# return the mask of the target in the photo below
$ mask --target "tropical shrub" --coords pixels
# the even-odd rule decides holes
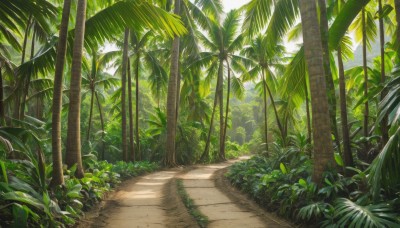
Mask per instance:
[[[305,155],[292,148],[282,150],[276,145],[273,157],[255,156],[248,160],[232,165],[226,175],[232,184],[248,194],[264,207],[271,211],[276,211],[279,215],[306,226],[318,225],[324,227],[396,227],[400,225],[399,197],[394,199],[382,198],[379,202],[374,202],[372,196],[368,190],[368,181],[366,173],[354,168],[350,169],[356,174],[351,177],[346,177],[334,171],[327,171],[324,176],[324,182],[320,187],[311,181],[311,160]]]

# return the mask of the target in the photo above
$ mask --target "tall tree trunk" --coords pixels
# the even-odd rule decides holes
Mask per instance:
[[[378,0],[379,10],[379,23],[380,43],[381,64],[381,84],[385,83],[386,79],[385,70],[385,45],[384,28],[383,19],[382,12],[383,14],[382,4],[382,0]],[[388,118],[387,114],[382,120],[380,124],[381,126],[382,135],[381,142],[381,149],[385,146],[389,139]],[[381,93],[381,100],[383,100],[387,93],[388,92],[384,89]]]
[[[90,141],[90,134],[92,122],[93,111],[94,103],[94,92],[95,94],[94,82],[90,82],[94,84],[92,85],[91,86],[91,99],[90,106],[89,117],[88,124],[87,135],[86,140],[88,144]],[[92,78],[91,80],[93,80]]]
[[[340,97],[341,115],[342,127],[343,147],[343,151],[344,163],[346,167],[352,167],[354,164],[351,149],[349,129],[347,115],[346,89],[345,78],[343,62],[342,55],[341,47],[339,44],[338,49],[338,55],[339,77],[339,81]],[[345,173],[349,173],[346,170],[345,168]]]
[[[36,100],[36,118],[40,120],[44,119],[43,118],[43,103],[42,99],[39,98],[41,97],[37,97]]]
[[[23,86],[23,80],[19,78],[16,77],[15,94],[16,95],[15,100],[14,117],[15,119],[19,119],[20,117],[20,109],[22,96],[21,92],[18,87],[21,85],[20,82]],[[22,48],[21,61],[21,66],[24,62],[25,64],[25,59],[27,44],[29,34],[31,26],[32,19],[32,15],[29,15],[29,16],[25,30]]]
[[[264,85],[267,90],[274,112],[278,127],[283,141],[286,145],[286,140],[287,136],[286,132],[287,132],[284,128],[280,119],[279,116],[275,102],[271,90],[268,85],[265,79],[264,81],[265,85]],[[265,78],[267,77],[264,75],[264,79]],[[264,70],[263,73],[264,74],[265,74],[265,72]]]
[[[65,0],[64,3],[61,22],[59,36],[59,40],[57,46],[57,50],[55,68],[55,73],[53,91],[52,114],[52,156],[53,168],[51,186],[56,186],[60,185],[64,183],[62,160],[61,132],[61,122],[62,100],[64,67],[66,55],[67,47],[67,41],[69,18],[71,6],[71,0]]]
[[[179,74],[178,72],[177,83],[177,87],[176,104],[176,122],[178,123],[179,116],[180,100],[181,81],[180,68],[180,63],[179,61],[178,66],[179,71],[178,69]]]
[[[265,143],[266,153],[268,154],[269,147],[268,146],[268,124],[267,107],[267,96],[266,85],[266,81],[264,69],[262,69],[262,81],[263,93],[264,111],[264,119],[265,137]]]
[[[363,62],[364,82],[364,97],[368,97],[368,78],[367,57],[367,45],[366,24],[366,12],[364,7],[363,6],[362,13],[362,33],[363,53]],[[365,103],[364,116],[364,121],[363,125],[364,137],[367,138],[369,137],[369,129],[368,125],[369,113],[369,103],[367,99]],[[364,145],[364,152],[363,156],[366,160],[369,149],[369,144],[367,140],[366,141]]]
[[[394,1],[396,16],[397,27],[396,32],[396,38],[397,46],[396,48],[398,57],[400,58],[400,0],[394,0]]]
[[[311,118],[310,111],[309,98],[308,89],[306,80],[304,80],[304,86],[305,94],[306,106],[307,124],[307,141],[310,145],[312,141],[312,135]]]
[[[231,71],[230,67],[229,62],[230,61],[226,60],[228,73],[227,90],[226,106],[225,119],[223,134],[223,142],[222,140],[224,151],[225,149],[226,135],[228,122],[229,110],[230,100],[231,82]],[[221,160],[226,160],[225,155],[224,153],[222,158],[221,156],[220,159]]]
[[[134,139],[133,112],[133,108],[132,101],[133,103],[132,96],[132,80],[131,71],[130,60],[128,57],[128,64],[127,68],[128,74],[128,96],[129,116],[129,143],[130,155],[130,159],[131,161],[135,161],[135,156]]]
[[[318,0],[319,7],[320,11],[320,25],[321,37],[323,52],[323,57],[326,83],[328,99],[330,117],[332,134],[334,135],[336,144],[340,153],[340,139],[339,137],[336,117],[337,108],[336,103],[335,89],[331,70],[330,63],[330,58],[329,43],[328,45],[329,39],[329,28],[327,14],[326,0]]]
[[[19,118],[21,120],[23,120],[25,116],[25,108],[28,94],[29,88],[30,83],[32,74],[33,73],[29,72],[25,81],[23,84],[23,89],[21,99],[21,104]],[[33,32],[31,46],[31,50],[30,57],[31,61],[33,59],[35,51],[35,43],[36,33],[34,30]],[[32,24],[32,28],[33,30],[34,23]]]
[[[299,0],[300,6],[301,18],[303,26],[303,37],[308,38],[304,40],[304,44],[306,61],[308,66],[311,95],[313,122],[314,155],[313,181],[319,184],[322,184],[322,177],[323,173],[326,169],[334,164],[333,151],[331,136],[331,130],[329,114],[328,99],[326,91],[326,84],[323,57],[323,52],[320,33],[318,23],[318,19],[316,5],[315,1],[303,0]]]
[[[127,133],[127,127],[126,106],[126,86],[127,70],[128,54],[129,40],[129,36],[130,32],[129,29],[125,29],[124,40],[123,52],[122,71],[122,76],[121,74],[122,80],[121,79],[122,84],[121,107],[122,123],[121,128],[122,126],[122,143],[123,159],[124,161],[128,161],[128,154]]]
[[[223,89],[224,85],[223,80],[224,82],[223,72],[224,72],[222,69],[222,71],[219,72],[218,76],[221,83],[219,84],[218,93],[219,108],[220,116],[220,126],[219,145],[219,151],[218,156],[220,160],[224,160],[223,158],[225,157],[224,136],[224,111]],[[222,68],[223,69],[223,64],[223,60],[219,60],[222,62],[220,63]]]
[[[92,51],[92,66],[90,78],[90,82],[91,98],[90,106],[89,117],[87,133],[87,137],[86,140],[88,144],[90,141],[90,133],[92,124],[93,114],[95,88],[96,90],[95,85],[97,70],[96,64],[97,60],[97,53],[94,51]]]
[[[5,126],[5,112],[4,99],[3,82],[2,70],[1,61],[0,63],[0,126]]]
[[[102,150],[102,155],[101,157],[103,161],[105,158],[105,145],[104,138],[105,134],[104,121],[103,114],[100,101],[99,100],[98,95],[99,94],[95,93],[95,97],[96,97],[97,104],[99,111],[101,124],[102,132],[102,141],[103,145]]]
[[[221,82],[219,76],[217,79],[217,82],[215,94],[213,108],[211,117],[209,130],[208,132],[207,139],[204,151],[200,159],[200,161],[204,162],[205,160],[209,158],[209,150],[211,137],[213,126],[216,109],[216,107],[218,103],[218,93],[219,87]],[[219,67],[219,71],[223,71],[223,67],[220,63]]]
[[[138,51],[137,55],[135,67],[135,78],[136,84],[135,91],[136,95],[135,100],[136,98],[135,112],[136,110],[135,116],[136,136],[136,149],[137,157],[139,161],[142,160],[142,155],[140,147],[139,122],[139,82],[139,70],[140,58],[140,54]]]
[[[66,154],[66,164],[70,167],[76,164],[77,168],[75,173],[76,177],[81,178],[84,176],[84,172],[82,164],[81,151],[80,109],[81,103],[81,78],[82,64],[83,46],[85,29],[86,7],[87,3],[86,0],[79,0],[77,10],[75,30],[75,37],[74,41],[71,71],[70,96],[68,119],[67,141]]]
[[[180,40],[178,36],[175,36],[172,46],[170,76],[168,84],[167,111],[167,132],[166,149],[166,153],[164,162],[166,166],[171,167],[176,166],[176,154],[175,150],[176,130],[176,106],[177,84],[177,80],[179,76],[179,66]],[[175,0],[175,6],[174,13],[178,16],[180,12],[180,8],[181,0]]]

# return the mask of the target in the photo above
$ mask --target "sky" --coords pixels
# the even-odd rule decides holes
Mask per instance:
[[[230,10],[238,8],[242,6],[248,2],[250,1],[248,0],[222,0],[222,2],[224,5],[225,12],[229,12]]]

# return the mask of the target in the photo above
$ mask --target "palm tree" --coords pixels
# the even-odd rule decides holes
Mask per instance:
[[[167,134],[166,149],[165,162],[164,160],[165,165],[171,167],[176,165],[175,141],[176,133],[176,125],[177,121],[176,114],[177,116],[176,110],[177,90],[178,90],[177,86],[177,82],[179,75],[179,66],[180,40],[178,36],[175,36],[172,45],[171,53],[171,57],[170,76],[168,84],[167,107]],[[179,15],[180,9],[181,0],[175,0],[174,5],[174,13]]]
[[[201,34],[200,38],[203,44],[209,51],[200,53],[200,57],[193,65],[194,67],[199,66],[209,66],[208,70],[209,72],[208,77],[214,77],[217,72],[217,79],[215,96],[209,131],[204,152],[200,159],[203,160],[209,157],[209,147],[215,112],[217,104],[219,104],[220,118],[220,138],[218,158],[221,160],[225,160],[225,127],[226,121],[223,120],[228,116],[224,117],[223,100],[224,69],[226,68],[228,72],[232,70],[231,66],[236,66],[244,71],[246,71],[240,62],[244,62],[247,60],[239,55],[234,54],[241,49],[243,38],[243,34],[238,35],[239,17],[240,16],[238,11],[233,10],[228,13],[224,21],[220,25],[218,22],[210,21],[208,31],[209,38]],[[227,108],[229,111],[229,103],[227,99]],[[227,86],[230,93],[230,82]]]
[[[136,152],[138,160],[141,160],[140,142],[139,127],[139,98],[140,86],[139,82],[140,66],[140,62],[144,59],[146,63],[150,64],[152,67],[152,76],[158,78],[159,75],[165,72],[159,64],[157,59],[153,55],[152,51],[146,50],[146,46],[153,35],[152,31],[144,31],[136,30],[131,32],[130,40],[133,50],[132,57],[135,57],[134,67],[135,87],[136,96],[135,97],[136,101],[135,102],[136,111],[135,109],[135,123],[136,129],[135,133],[136,147]],[[154,83],[157,84],[157,82]]]
[[[322,179],[322,175],[326,168],[333,165],[333,148],[331,143],[331,135],[328,101],[326,90],[326,84],[324,76],[325,73],[323,61],[323,52],[318,22],[316,3],[313,1],[299,0],[300,9],[303,28],[304,46],[306,61],[308,65],[309,78],[310,84],[313,121],[314,155],[314,165],[313,180],[317,183],[321,183]]]
[[[134,132],[133,113],[133,107],[132,102],[133,104],[132,95],[132,85],[131,64],[129,57],[128,59],[127,65],[128,83],[128,99],[129,119],[129,151],[130,159],[131,161],[135,161],[136,159],[134,141]]]
[[[70,11],[71,5],[71,0],[65,0],[64,3],[61,22],[60,28],[58,45],[57,50],[57,54],[55,67],[54,88],[53,94],[52,115],[52,158],[53,164],[52,181],[52,185],[55,186],[60,185],[64,183],[62,163],[61,131],[61,119],[62,97],[62,91],[63,87],[62,84],[64,71],[64,67],[67,48],[67,41],[69,18]]]
[[[121,123],[122,135],[122,145],[123,159],[124,161],[128,161],[128,154],[127,133],[127,129],[126,108],[126,79],[127,73],[128,55],[129,37],[130,33],[129,29],[126,29],[124,35],[123,55],[122,60],[122,70],[121,79],[122,77],[121,84],[121,91],[122,89],[121,96],[121,111],[122,119]]]
[[[271,84],[273,85],[277,82],[274,82],[274,78],[273,68],[282,68],[282,60],[285,49],[282,45],[278,45],[272,46],[267,43],[267,39],[268,39],[266,35],[260,35],[253,41],[252,41],[251,45],[245,48],[242,53],[247,57],[251,59],[257,63],[256,67],[252,69],[249,73],[244,75],[246,78],[246,75],[253,76],[260,76],[263,90],[264,112],[264,120],[266,151],[268,151],[268,131],[267,108],[267,96],[269,96],[274,111],[275,117],[282,139],[286,139],[286,134],[283,128],[274,99],[274,97],[272,93]]]
[[[383,11],[382,0],[378,0],[378,9],[379,15],[378,19],[379,23],[379,28],[380,46],[381,66],[381,83],[385,83],[386,78],[385,71],[385,47],[384,26],[383,22],[384,16]],[[381,143],[381,145],[382,149],[389,139],[388,118],[386,115],[382,120],[380,124],[380,126],[382,134]],[[383,90],[381,94],[381,100],[383,100],[387,93],[387,91]]]
[[[95,103],[99,111],[100,115],[102,133],[102,137],[104,137],[104,121],[102,117],[102,107],[99,100],[99,96],[103,95],[105,90],[117,85],[118,79],[113,77],[104,71],[107,66],[107,64],[114,60],[116,56],[121,53],[118,51],[112,51],[104,53],[97,53],[96,51],[92,51],[91,62],[91,66],[85,66],[88,70],[87,76],[82,76],[82,84],[85,90],[82,94],[83,98],[88,92],[90,95],[90,101],[89,116],[87,132],[86,137],[86,141],[89,143],[92,126],[93,115]]]
[[[394,0],[394,6],[396,14],[396,19],[397,25],[396,34],[397,48],[397,54],[400,55],[400,53],[398,49],[400,48],[400,0]]]
[[[330,61],[329,38],[329,33],[328,18],[327,11],[326,0],[318,0],[318,3],[320,15],[320,26],[321,36],[323,51],[324,62],[325,76],[328,95],[329,110],[331,123],[331,127],[333,135],[334,135],[336,144],[340,153],[340,142],[337,125],[336,114],[337,109],[336,106],[336,100],[335,89],[331,70]]]
[[[70,167],[76,164],[77,166],[76,172],[75,174],[78,178],[82,178],[84,176],[84,172],[82,164],[81,151],[80,111],[81,99],[81,78],[82,64],[83,46],[85,30],[86,6],[86,0],[79,0],[77,9],[75,31],[75,37],[74,41],[73,50],[71,72],[70,94],[69,99],[70,99],[68,117],[67,141],[66,154],[66,164]]]
[[[346,90],[345,78],[342,51],[342,45],[338,45],[338,51],[337,55],[338,55],[339,80],[340,100],[341,116],[342,128],[343,148],[343,152],[344,162],[346,167],[351,167],[354,165],[353,158],[351,150],[351,146],[349,130],[347,114]],[[347,174],[346,170],[345,171]]]

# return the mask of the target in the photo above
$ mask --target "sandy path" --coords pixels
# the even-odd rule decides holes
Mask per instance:
[[[190,198],[193,199],[201,213],[207,216],[209,220],[209,227],[235,228],[250,227],[290,227],[290,226],[276,219],[255,206],[250,205],[252,201],[245,198],[237,198],[240,193],[236,193],[229,183],[224,183],[223,170],[234,162],[226,162],[226,163],[204,166],[199,166],[186,169],[174,169],[158,172],[124,182],[105,202],[105,206],[101,208],[96,217],[86,223],[82,223],[78,228],[87,227],[102,227],[119,228],[130,227],[134,228],[139,227],[179,227],[186,228],[198,227],[197,223],[189,214],[177,193],[175,178],[179,178],[183,180],[183,184]]]
[[[112,228],[137,227],[166,227],[167,221],[167,214],[165,210],[162,206],[163,196],[163,188],[179,171],[162,171],[142,177],[133,183],[127,185],[116,192],[113,198],[101,212],[99,217],[102,221],[95,224],[91,227],[108,227]]]
[[[232,163],[223,163],[215,165],[201,166],[196,169],[189,172],[182,176],[184,186],[187,192],[197,206],[201,213],[208,217],[209,221],[209,227],[241,228],[244,227],[290,227],[283,223],[263,217],[263,215],[247,209],[239,205],[228,197],[221,191],[215,187],[214,173],[224,168],[228,167]]]

